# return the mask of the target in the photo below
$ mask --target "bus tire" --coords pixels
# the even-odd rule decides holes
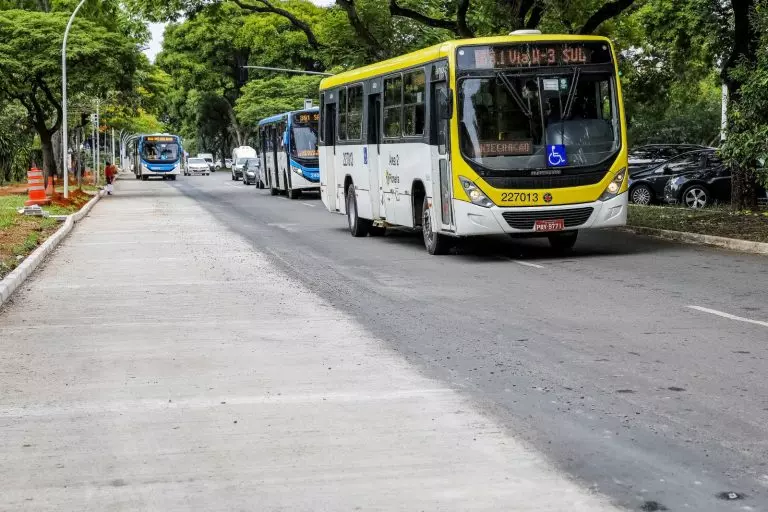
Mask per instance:
[[[573,231],[567,231],[550,235],[548,237],[550,245],[554,250],[563,252],[572,250],[577,240],[578,234],[578,229]]]
[[[141,178],[142,181],[147,181],[149,177],[148,175],[142,175]]]
[[[140,180],[141,178],[142,177],[138,174],[136,174],[135,177],[136,180]]]
[[[277,196],[279,191],[275,188],[274,187],[270,187],[270,195],[273,196]]]
[[[371,220],[359,218],[358,214],[357,203],[354,185],[350,183],[348,190],[346,201],[347,201],[347,213],[349,229],[353,237],[364,237],[368,234],[372,224]]]
[[[433,228],[433,223],[427,198],[425,195],[423,203],[422,233],[426,250],[431,255],[443,255],[448,253],[452,246],[452,241],[445,235],[435,232]]]
[[[177,177],[176,175],[171,175],[170,178],[172,181],[176,181]]]
[[[386,232],[386,228],[382,226],[371,226],[369,230],[369,235],[372,237],[378,237],[385,236]]]

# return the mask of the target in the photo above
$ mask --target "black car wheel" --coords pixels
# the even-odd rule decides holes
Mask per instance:
[[[687,208],[698,209],[703,208],[709,205],[710,201],[710,195],[708,190],[703,185],[692,185],[685,189],[682,195],[683,203]]]
[[[648,205],[652,204],[654,199],[652,190],[646,185],[641,184],[633,188],[631,192],[630,197],[633,203],[640,205]]]

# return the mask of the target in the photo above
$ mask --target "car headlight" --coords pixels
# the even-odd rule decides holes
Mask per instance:
[[[627,175],[626,169],[622,169],[618,171],[614,177],[608,185],[603,193],[598,200],[602,201],[606,201],[613,198],[617,196],[621,190]]]
[[[472,181],[460,175],[459,178],[465,193],[469,199],[473,204],[488,208],[495,205]]]

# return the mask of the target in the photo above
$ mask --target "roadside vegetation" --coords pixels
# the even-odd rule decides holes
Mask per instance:
[[[0,279],[9,273],[30,253],[51,234],[58,228],[59,222],[55,219],[50,218],[22,216],[17,214],[17,210],[23,207],[26,196],[14,195],[0,196]]]
[[[768,243],[768,209],[736,211],[724,206],[701,209],[691,209],[675,206],[648,206],[630,205],[628,219],[628,227],[641,227],[694,233]]]

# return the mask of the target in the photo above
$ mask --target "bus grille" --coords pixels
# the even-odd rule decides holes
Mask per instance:
[[[506,211],[502,215],[511,227],[518,229],[523,229],[528,230],[533,229],[535,221],[541,220],[564,219],[565,227],[575,227],[584,224],[589,218],[593,211],[593,207],[543,211]]]
[[[493,187],[499,189],[551,189],[591,185],[598,183],[606,176],[607,171],[601,169],[600,171],[570,175],[530,177],[513,177],[491,176],[483,176],[483,180]]]

